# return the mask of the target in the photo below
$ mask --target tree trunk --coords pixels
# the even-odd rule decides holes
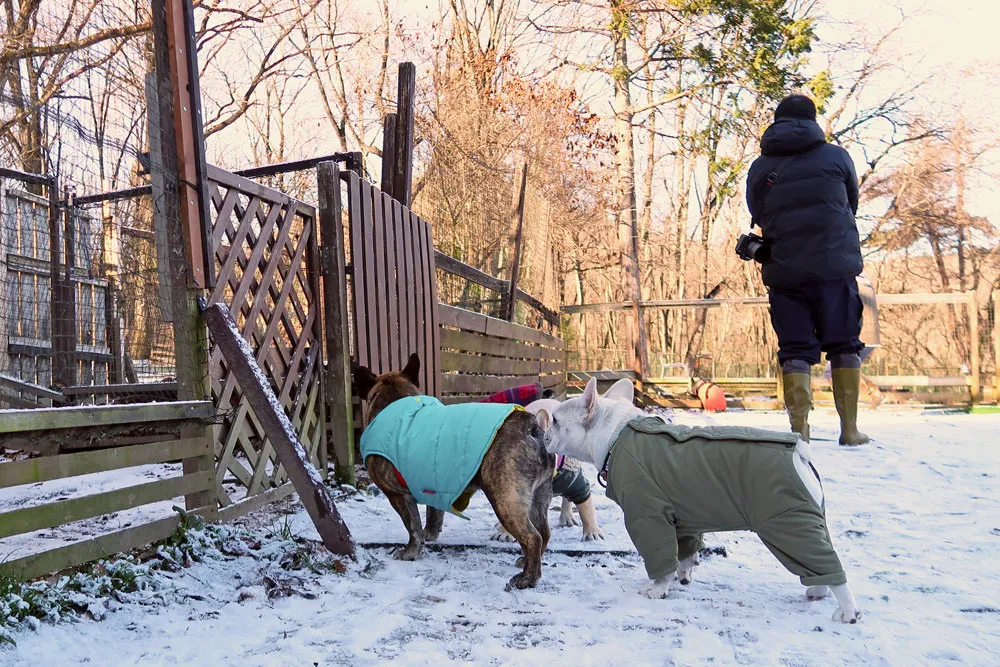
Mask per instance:
[[[645,323],[641,311],[641,276],[638,264],[638,228],[636,210],[636,196],[634,166],[635,159],[631,104],[629,87],[631,75],[628,65],[627,38],[631,20],[630,11],[623,0],[612,0],[612,37],[614,49],[613,65],[615,126],[616,134],[616,179],[615,206],[621,262],[626,284],[627,294],[633,304],[633,318],[634,342],[633,369],[642,376],[648,376],[649,368]]]

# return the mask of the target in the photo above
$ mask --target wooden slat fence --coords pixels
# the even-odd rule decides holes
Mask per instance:
[[[210,166],[208,172],[213,224],[211,240],[218,280],[209,301],[227,305],[296,430],[298,437],[320,471],[326,471],[325,403],[323,397],[322,327],[316,209],[253,181]],[[225,363],[215,341],[210,341],[209,360],[212,396],[220,416],[215,442],[215,480],[217,497],[227,517],[243,511],[232,508],[235,502],[248,510],[261,504],[250,499],[264,493],[270,498],[290,491],[290,485],[265,431]]]
[[[195,436],[167,441],[152,436],[133,445],[0,463],[0,489],[29,485],[43,485],[52,481],[152,464],[191,460],[208,461],[212,456],[212,440],[206,420],[215,412],[210,401],[134,406],[94,406],[29,410],[0,410],[0,434],[6,438],[20,436],[28,437],[71,429],[84,440],[91,431],[96,439],[110,427],[134,424],[189,424]],[[0,513],[0,549],[5,557],[3,570],[25,579],[63,569],[168,537],[177,525],[179,517],[171,516],[56,548],[22,555],[15,548],[4,544],[4,539],[180,497],[193,498],[214,486],[213,475],[208,471],[184,473],[181,465],[174,476],[71,498],[31,505]],[[188,511],[211,514],[215,507],[202,508],[185,502]]]
[[[440,397],[443,402],[454,403],[478,400],[484,396],[516,386],[538,382],[546,389],[553,389],[558,396],[566,392],[566,357],[562,339],[535,329],[443,304],[438,304],[442,368]]]
[[[353,172],[344,172],[347,181],[351,272],[353,337],[356,363],[368,367],[377,374],[402,369],[411,353],[417,353],[421,360],[420,386],[425,393],[436,396],[442,392],[439,383],[440,364],[438,331],[437,288],[433,243],[430,224]]]

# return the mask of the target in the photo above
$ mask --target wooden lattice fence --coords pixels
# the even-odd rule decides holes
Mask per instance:
[[[326,470],[326,457],[321,353],[322,331],[315,208],[249,180],[210,166],[208,172],[213,224],[211,242],[214,252],[217,280],[210,301],[227,305],[296,430],[301,442],[320,470]],[[290,485],[262,426],[253,413],[234,376],[229,371],[215,342],[210,340],[209,359],[212,395],[221,419],[215,430],[216,488],[219,504],[224,508],[244,498],[266,494],[272,496],[290,492]]]

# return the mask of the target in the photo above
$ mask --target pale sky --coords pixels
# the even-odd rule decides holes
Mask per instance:
[[[924,91],[928,98],[928,113],[948,115],[959,106],[970,127],[984,129],[996,139],[1000,124],[1000,3],[995,0],[894,0],[890,2],[867,0],[821,0],[822,11],[836,22],[842,20],[862,24],[874,34],[897,24],[901,9],[909,17],[896,37],[894,51],[899,60],[902,78],[908,73],[916,78],[935,75],[935,83]],[[978,176],[970,194],[969,207],[971,213],[991,217],[995,225],[1000,223],[1000,192],[991,175]],[[852,28],[826,24],[820,27],[820,35],[832,40],[840,39]],[[990,172],[996,173],[1000,162],[998,151],[993,151],[985,165]]]

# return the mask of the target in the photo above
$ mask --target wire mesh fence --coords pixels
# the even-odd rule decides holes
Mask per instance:
[[[79,400],[110,400],[111,394],[99,392],[88,397],[80,387],[172,381],[175,355],[168,307],[160,288],[151,183],[148,97],[154,64],[149,2],[87,0],[79,3],[16,3],[0,23],[4,36],[3,65],[9,73],[0,85],[0,165],[7,168],[0,180],[0,233],[4,252],[0,259],[0,404],[22,407],[60,401],[40,389],[49,388]],[[145,187],[139,196],[106,198],[104,193]]]

